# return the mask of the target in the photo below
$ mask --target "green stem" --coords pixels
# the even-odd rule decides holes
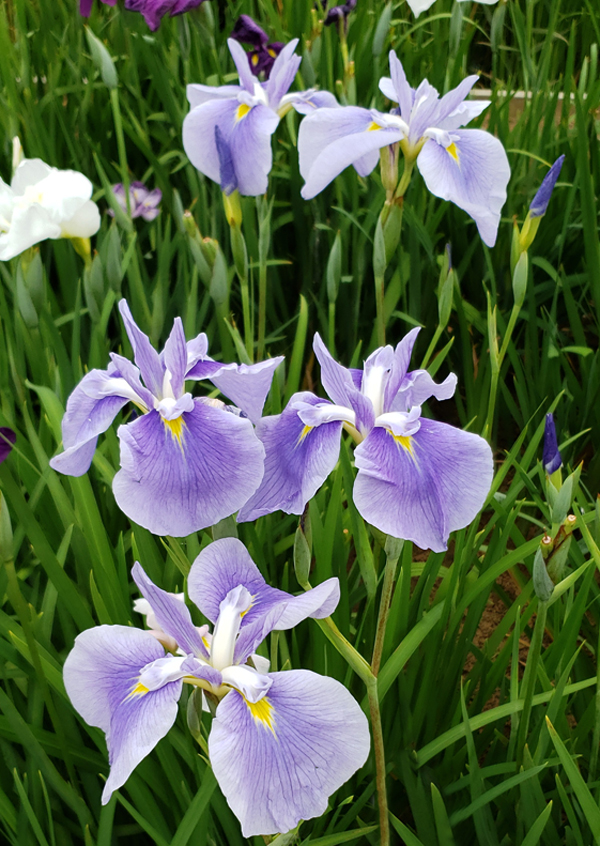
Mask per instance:
[[[388,543],[386,543],[386,561],[383,584],[377,624],[375,641],[371,665],[371,669],[374,676],[377,676],[380,668],[387,622],[389,614],[391,597],[395,579],[397,566],[402,547],[404,542],[400,541],[388,550]]]
[[[116,139],[117,141],[121,178],[124,188],[127,212],[129,219],[131,215],[129,189],[129,176],[123,127],[118,92],[117,88],[110,89],[110,99],[114,122]]]
[[[547,612],[547,602],[539,601],[538,608],[534,630],[530,645],[523,681],[524,694],[523,698],[524,702],[517,737],[517,771],[521,767],[533,703],[533,698],[537,677],[537,669],[540,658]]]
[[[520,311],[520,306],[514,303],[511,313],[501,348],[497,356],[497,362],[492,357],[492,369],[489,401],[488,406],[488,412],[483,433],[483,437],[487,439],[491,438],[499,377],[502,366]]]
[[[385,751],[378,695],[377,682],[374,677],[367,687],[373,737],[376,773],[376,782],[380,823],[380,846],[389,846],[390,841],[389,818],[387,800],[385,755]]]
[[[384,279],[384,275],[379,275],[375,277],[376,316],[377,324],[377,342],[379,347],[385,346],[385,313],[384,304],[385,298]]]

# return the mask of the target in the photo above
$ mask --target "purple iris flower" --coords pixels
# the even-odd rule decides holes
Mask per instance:
[[[565,156],[563,153],[554,163],[544,178],[535,196],[530,205],[529,212],[531,218],[541,217],[546,213],[550,199],[556,183],[561,171]]]
[[[88,471],[96,448],[98,435],[107,430],[118,412],[130,401],[143,413],[118,429],[121,468],[113,479],[113,491],[118,505],[130,519],[158,535],[184,536],[215,523],[238,510],[258,486],[263,474],[264,450],[251,425],[258,420],[276,368],[282,357],[251,365],[221,364],[207,356],[208,342],[205,333],[186,343],[181,318],[177,318],[160,356],[134,322],[125,299],[118,305],[134,352],[135,365],[121,355],[113,353],[107,370],[90,370],[71,394],[62,424],[64,452],[50,460],[54,470],[77,477]],[[238,407],[229,406],[217,399],[195,398],[185,390],[185,380],[209,380]]]
[[[550,475],[559,469],[562,465],[562,459],[558,447],[556,428],[552,412],[548,413],[545,420],[545,424],[543,448],[543,463],[546,473]]]
[[[298,38],[287,44],[276,58],[268,81],[261,83],[252,75],[244,48],[232,39],[228,39],[228,45],[239,74],[240,84],[216,87],[199,84],[187,85],[187,96],[192,109],[183,122],[183,145],[188,158],[200,172],[219,184],[223,184],[221,164],[224,158],[232,165],[239,194],[254,196],[266,193],[268,185],[268,176],[272,166],[271,137],[283,116],[293,107],[302,112],[325,106],[335,106],[337,102],[332,94],[311,89],[303,92],[288,93],[302,58],[294,54]],[[216,138],[216,128],[220,133],[219,147]]]
[[[256,648],[272,630],[288,630],[307,617],[323,618],[331,614],[339,600],[339,584],[336,577],[297,597],[268,586],[240,540],[230,538],[215,541],[202,551],[191,568],[188,580],[189,597],[215,626],[211,637],[206,626],[197,630],[185,605],[153,584],[137,562],[132,575],[162,629],[178,644],[177,654],[167,654],[152,633],[124,626],[103,625],[80,633],[64,665],[65,688],[75,708],[88,723],[105,731],[111,770],[101,798],[104,805],[174,724],[184,681],[205,691],[217,705],[207,745],[214,774],[246,837],[288,832],[301,820],[319,816],[327,809],[328,798],[367,760],[370,742],[367,720],[357,702],[338,681],[303,670],[269,673],[269,661],[255,654]]]
[[[314,197],[348,166],[352,164],[362,177],[370,174],[378,162],[380,148],[398,143],[409,166],[415,162],[428,188],[435,196],[454,202],[474,219],[484,242],[491,247],[495,243],[510,172],[507,156],[500,141],[485,131],[474,129],[460,129],[483,111],[490,102],[472,102],[465,99],[479,77],[471,75],[443,97],[425,79],[415,90],[408,84],[403,68],[394,51],[389,51],[391,78],[382,77],[378,86],[386,97],[400,105],[388,113],[353,106],[319,109],[307,116],[301,123],[298,140],[300,171],[306,182],[301,193],[306,200]]]
[[[442,384],[436,384],[425,370],[408,371],[411,352],[419,330],[414,328],[395,348],[388,346],[377,349],[365,362],[363,370],[349,370],[334,361],[317,333],[313,345],[321,370],[322,383],[331,400],[323,400],[309,392],[295,393],[281,415],[261,418],[256,431],[266,448],[265,473],[260,486],[239,513],[238,521],[249,521],[278,509],[299,515],[333,469],[338,459],[341,428],[350,432],[358,444],[354,454],[358,471],[352,498],[364,519],[385,533],[415,542],[419,547],[445,551],[450,532],[467,526],[481,509],[491,485],[493,470],[492,450],[482,437],[422,416],[422,404],[432,396],[440,400],[453,396],[458,379],[451,373]]]
[[[16,433],[11,429],[7,427],[0,427],[0,463],[2,463],[9,455],[16,440]]]
[[[168,14],[172,17],[186,12],[200,5],[204,0],[125,0],[125,9],[131,11],[135,11],[139,12],[143,15],[148,26],[153,31],[157,30],[160,25],[162,17]]]
[[[267,34],[250,16],[243,14],[238,18],[230,37],[237,42],[249,44],[254,48],[247,54],[250,68],[253,74],[258,77],[264,71],[264,78],[268,80],[275,60],[285,45],[279,42],[269,43],[269,38]]]
[[[357,0],[347,0],[346,4],[335,6],[328,10],[324,21],[324,25],[329,26],[342,20],[347,27],[347,20],[348,16],[355,8],[357,4]],[[327,4],[323,3],[324,9]]]
[[[145,221],[151,221],[155,219],[161,211],[158,207],[162,199],[162,192],[158,188],[151,191],[141,181],[135,181],[130,184],[129,191],[130,209],[132,218],[142,217]],[[127,212],[127,207],[125,189],[121,182],[112,186],[113,192],[117,201],[124,212]],[[113,210],[109,208],[108,215],[114,216]]]

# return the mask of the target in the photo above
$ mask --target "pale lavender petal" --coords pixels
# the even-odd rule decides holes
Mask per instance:
[[[187,372],[186,378],[197,380],[208,379],[227,397],[248,416],[251,421],[255,423],[260,419],[266,397],[270,389],[274,372],[283,359],[282,355],[251,365],[223,364],[207,358],[199,362]]]
[[[184,536],[213,524],[237,511],[257,488],[263,475],[264,448],[255,435],[251,422],[214,406],[208,401],[195,399],[193,410],[169,424],[163,420],[158,412],[152,411],[118,430],[121,446],[121,469],[114,478],[113,491],[118,505],[131,520],[159,535]]]
[[[474,85],[479,79],[478,75],[471,75],[462,80],[457,87],[453,89],[443,96],[439,102],[436,113],[435,126],[440,127],[442,122],[455,113],[463,103]]]
[[[132,577],[143,596],[149,603],[160,628],[167,634],[173,637],[184,653],[207,658],[208,654],[201,637],[193,622],[188,608],[183,602],[179,601],[171,594],[157,587],[148,577],[139,563],[135,561],[132,571]]]
[[[413,348],[421,327],[415,327],[398,343],[395,349],[392,369],[384,390],[383,409],[385,411],[393,410],[393,402],[407,373]]]
[[[247,196],[255,196],[265,193],[268,187],[268,178],[272,165],[271,136],[279,124],[279,117],[273,110],[264,105],[260,104],[255,106],[235,123],[228,141],[237,179],[240,194]]]
[[[293,81],[301,62],[301,57],[294,54],[294,51],[298,43],[298,39],[292,39],[283,49],[274,61],[266,88],[268,102],[272,109],[277,110],[281,100],[287,93]]]
[[[311,113],[314,109],[323,108],[335,108],[340,106],[335,96],[330,92],[322,90],[310,89],[300,92],[296,92],[286,95],[285,102],[289,101],[297,112],[304,115]]]
[[[209,754],[216,778],[229,804],[241,823],[244,837],[284,833],[294,828],[300,820],[318,817],[326,811],[329,797],[365,763],[369,752],[370,740],[367,720],[357,702],[338,681],[303,670],[269,674],[273,683],[267,695],[255,705],[249,705],[239,693],[232,691],[219,704],[209,738]]]
[[[482,240],[491,248],[495,244],[502,208],[506,200],[506,188],[510,175],[510,168],[505,151],[500,141],[490,134],[481,130],[457,130],[452,135],[455,155],[431,139],[426,142],[417,159],[417,165],[430,191],[436,196],[453,202],[465,211],[475,220]]]
[[[158,188],[148,193],[148,194],[139,207],[138,214],[142,216],[145,221],[149,222],[155,219],[160,212],[158,206],[162,199],[162,191]]]
[[[84,376],[69,397],[65,414],[62,421],[63,452],[50,460],[50,466],[59,472],[74,476],[80,476],[87,472],[91,463],[99,435],[107,430],[120,410],[130,401],[142,402],[126,381],[115,370],[110,375],[107,371],[93,370]]]
[[[491,103],[492,101],[476,100],[464,101],[451,113],[444,119],[437,123],[438,128],[451,131],[467,124],[472,120],[480,115]]]
[[[276,627],[280,630],[292,628],[307,617],[323,618],[332,614],[339,600],[339,583],[335,577],[296,597],[268,585],[242,542],[235,538],[224,538],[209,544],[197,557],[188,575],[188,590],[190,598],[211,622],[216,622],[221,604],[231,590],[240,585],[244,586],[252,596],[252,605],[244,615],[241,625],[242,630],[275,606],[284,606]]]
[[[164,369],[161,364],[159,355],[152,346],[147,335],[140,330],[133,318],[126,300],[122,299],[118,304],[128,337],[132,346],[135,362],[139,369],[143,380],[146,386],[155,397],[160,397],[162,393]]]
[[[205,333],[200,333],[197,337],[187,342],[187,361],[186,378],[189,378],[187,374],[191,371],[196,364],[207,355],[208,349],[208,340]]]
[[[288,513],[301,514],[307,502],[311,499],[333,469],[338,459],[341,422],[331,422],[312,429],[304,425],[293,405],[298,401],[315,405],[324,401],[309,392],[301,392],[293,396],[281,415],[261,418],[257,424],[256,433],[264,445],[266,453],[263,480],[254,494],[241,509],[237,519],[241,522],[246,522],[280,509]]]
[[[380,128],[373,120],[373,112],[359,107],[330,108],[318,109],[304,118],[299,128],[298,145],[300,171],[306,183],[301,192],[304,199],[310,199],[319,193],[338,175],[347,167],[362,159],[364,164],[364,157],[386,145],[394,143],[403,137],[402,131],[395,128]]]
[[[396,101],[399,105],[401,117],[407,122],[410,120],[411,113],[414,102],[414,89],[409,85],[402,65],[395,52],[390,50],[389,57],[391,80],[396,97],[390,97],[390,92],[381,86],[385,79],[380,80],[379,87],[388,98]]]
[[[215,99],[234,99],[237,101],[238,94],[243,90],[241,86],[237,85],[210,86],[201,84],[188,84],[186,88],[186,95],[192,109],[209,101]]]
[[[130,360],[116,353],[110,352],[111,361],[107,369],[109,376],[114,377],[122,377],[139,399],[135,399],[132,395],[132,401],[138,405],[144,411],[153,407],[154,398],[151,392],[142,385],[140,378],[140,371]]]
[[[103,804],[107,803],[112,793],[124,783],[137,765],[167,733],[175,721],[182,688],[182,681],[169,682],[155,691],[137,690],[141,670],[147,665],[164,657],[164,650],[150,632],[124,626],[103,626],[83,631],[76,639],[74,647],[66,659],[63,672],[66,690],[75,708],[89,724],[101,728],[106,734],[111,770],[102,795]]]
[[[414,542],[422,548],[440,552],[445,550],[450,532],[465,527],[474,519],[484,503],[492,481],[493,465],[491,449],[483,438],[442,423],[422,418],[420,429],[405,443],[398,441],[385,429],[375,428],[355,450],[355,464],[359,471],[353,490],[354,501],[363,518],[385,533]]]
[[[250,69],[246,52],[242,46],[233,39],[229,38],[227,43],[238,73],[241,85],[248,93],[254,94],[254,85],[255,79]]]
[[[186,671],[186,675],[190,675],[208,682],[218,688],[223,682],[223,678],[221,672],[209,665],[202,663],[193,656],[187,656],[182,665],[182,669]]]
[[[332,357],[317,331],[314,336],[313,343],[313,348],[321,369],[321,383],[331,400],[338,405],[350,407],[350,399],[357,391],[351,372]]]
[[[182,322],[180,317],[176,317],[170,335],[165,344],[163,355],[163,362],[170,374],[170,383],[175,397],[179,397],[183,391],[188,365],[188,351]]]
[[[186,154],[194,166],[207,177],[220,184],[220,163],[215,140],[215,127],[218,125],[226,140],[229,140],[237,111],[240,104],[236,97],[223,99],[211,99],[192,109],[183,122],[183,145]]]
[[[455,392],[458,378],[452,373],[441,383],[435,383],[429,373],[424,370],[411,371],[402,382],[398,392],[388,410],[393,411],[406,411],[415,406],[422,406],[430,397],[434,397],[438,400],[445,400],[451,398]]]

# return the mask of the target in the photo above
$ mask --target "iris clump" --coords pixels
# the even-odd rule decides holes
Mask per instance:
[[[75,708],[89,724],[100,727],[106,734],[111,770],[102,795],[103,804],[125,783],[136,766],[170,730],[176,719],[184,682],[205,691],[215,711],[207,746],[214,774],[246,837],[290,831],[303,819],[319,816],[327,809],[328,797],[366,761],[370,744],[368,725],[359,705],[338,681],[304,670],[269,673],[269,661],[255,652],[270,631],[291,629],[307,617],[327,618],[339,603],[339,583],[336,577],[297,597],[268,586],[240,540],[230,538],[215,541],[199,554],[188,575],[188,596],[215,627],[210,635],[206,625],[196,629],[187,606],[155,585],[137,562],[131,572],[159,627],[178,645],[175,653],[166,653],[153,633],[124,626],[105,625],[80,633],[64,665],[65,688]]]

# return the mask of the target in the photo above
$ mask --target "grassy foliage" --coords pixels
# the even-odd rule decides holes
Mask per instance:
[[[185,722],[185,700],[175,727],[105,808],[99,800],[108,767],[104,737],[77,716],[64,692],[61,667],[77,633],[99,623],[141,624],[132,611],[131,565],[137,558],[163,589],[182,589],[189,565],[213,533],[164,540],[130,524],[114,503],[110,484],[120,459],[114,426],[102,439],[88,476],[60,477],[47,464],[60,445],[60,422],[67,397],[86,370],[106,366],[109,351],[131,352],[114,304],[125,295],[140,326],[161,344],[179,314],[189,337],[206,330],[216,358],[257,358],[260,283],[266,281],[266,352],[285,355],[266,408],[276,414],[294,391],[320,383],[309,341],[317,329],[342,363],[356,365],[375,347],[372,254],[375,225],[385,195],[378,174],[361,180],[351,168],[313,201],[303,202],[295,147],[299,117],[291,112],[274,138],[274,165],[267,198],[243,198],[243,228],[249,263],[247,296],[238,283],[219,188],[192,168],[180,144],[187,82],[222,84],[236,78],[225,42],[238,13],[252,14],[276,41],[300,37],[300,88],[316,84],[351,104],[384,106],[376,83],[387,71],[387,50],[396,49],[413,86],[425,76],[442,92],[479,70],[482,87],[491,88],[491,105],[478,121],[503,140],[513,172],[497,245],[486,249],[464,212],[430,195],[417,173],[406,196],[401,246],[386,272],[386,337],[394,343],[413,325],[422,325],[415,361],[428,354],[430,372],[459,374],[457,401],[428,410],[476,432],[487,430],[495,449],[496,478],[479,522],[453,535],[447,554],[423,553],[404,544],[386,633],[379,679],[392,827],[406,846],[501,845],[587,846],[600,842],[600,677],[598,673],[600,514],[596,508],[600,460],[594,448],[600,437],[600,246],[597,204],[600,182],[598,134],[600,17],[592,0],[512,0],[493,7],[439,0],[415,21],[406,4],[360,0],[347,33],[351,70],[345,69],[336,28],[319,31],[311,0],[208,2],[150,34],[141,16],[97,3],[88,25],[113,57],[119,84],[111,93],[94,63],[76,3],[4,1],[0,18],[0,174],[10,181],[12,136],[19,134],[27,157],[82,171],[94,182],[102,209],[111,203],[110,185],[127,177],[163,190],[162,213],[152,224],[104,215],[89,271],[66,240],[42,242],[25,267],[17,260],[0,265],[0,423],[18,431],[16,450],[0,468],[0,485],[14,532],[11,542],[3,523],[0,580],[0,836],[13,845],[243,844],[241,832]],[[310,505],[314,583],[338,575],[343,594],[334,622],[367,660],[371,659],[385,559],[380,535],[356,519],[349,496],[354,470],[350,449]],[[584,466],[572,492],[577,524],[565,571],[542,609],[533,587],[534,560],[543,532],[559,529],[540,462],[544,413],[554,409],[566,466]],[[298,841],[322,845],[379,843],[372,760],[334,796],[323,818],[301,824]],[[509,259],[513,220],[521,224],[547,167],[563,152],[567,161],[530,253],[526,298],[499,364],[493,349],[505,339],[513,302]],[[269,656],[276,668],[308,668],[338,678],[367,706],[363,685],[311,620],[293,631],[270,636]],[[297,592],[292,558],[297,519],[279,512],[237,529],[270,584]],[[439,323],[440,268],[446,242],[450,242],[457,276],[448,323]],[[199,250],[199,237],[217,239],[223,262],[217,280]],[[479,632],[501,600],[503,612],[484,638]],[[489,402],[494,365],[500,366],[496,404]],[[217,283],[225,289],[225,302],[214,299]]]

